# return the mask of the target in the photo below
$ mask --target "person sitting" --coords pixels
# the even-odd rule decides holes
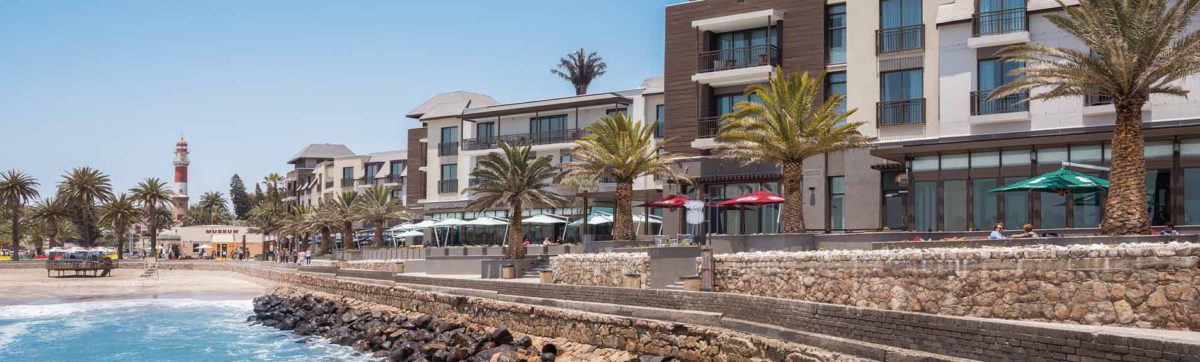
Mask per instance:
[[[1172,223],[1168,223],[1164,225],[1164,229],[1159,233],[1162,235],[1169,235],[1173,236],[1176,235],[1180,235],[1180,232],[1176,229],[1174,224]]]
[[[1039,237],[1037,233],[1033,231],[1033,226],[1030,224],[1023,224],[1023,233],[1019,234],[1013,236],[1014,239],[1020,238],[1024,239],[1025,238],[1037,238]]]
[[[1002,223],[996,223],[993,227],[993,229],[989,236],[989,240],[1003,240],[1008,238],[1003,234],[1004,228]]]

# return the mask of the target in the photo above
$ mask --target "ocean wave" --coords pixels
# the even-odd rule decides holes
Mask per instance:
[[[0,320],[31,320],[55,318],[83,314],[104,313],[114,311],[124,311],[149,307],[160,308],[184,309],[197,308],[220,308],[226,310],[250,310],[252,303],[248,300],[209,300],[187,299],[133,299],[127,300],[93,301],[77,302],[54,304],[37,304],[10,305],[0,308]]]

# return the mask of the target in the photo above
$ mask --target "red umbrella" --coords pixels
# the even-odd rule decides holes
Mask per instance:
[[[649,201],[639,206],[640,207],[669,208],[680,208],[684,207],[684,203],[690,200],[688,197],[680,195],[670,195],[657,200]]]
[[[783,203],[785,199],[783,197],[761,190],[749,194],[715,203],[716,206],[743,205],[758,205]]]

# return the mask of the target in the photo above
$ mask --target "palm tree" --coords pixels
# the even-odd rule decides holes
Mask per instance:
[[[157,253],[157,235],[162,221],[158,216],[158,210],[168,210],[171,206],[171,199],[174,194],[167,186],[164,182],[157,178],[148,178],[130,190],[132,200],[138,203],[143,213],[142,217],[148,224],[151,239],[150,252]]]
[[[90,224],[93,214],[93,209],[97,202],[107,201],[113,197],[110,177],[99,170],[88,167],[79,167],[64,175],[62,181],[58,184],[60,196],[79,206],[83,215],[81,224],[85,247],[91,247],[94,241]]]
[[[582,95],[587,94],[588,87],[592,81],[606,73],[606,63],[595,52],[587,53],[581,47],[578,51],[570,53],[562,58],[556,68],[551,70],[552,73],[572,83],[575,89],[576,95]]]
[[[39,184],[34,178],[20,171],[14,170],[9,170],[0,175],[0,198],[5,202],[11,217],[11,235],[13,256],[12,260],[19,260],[18,255],[20,244],[20,222],[21,210],[23,206],[38,195],[37,187]]]
[[[353,231],[353,222],[358,220],[355,210],[356,206],[360,201],[357,193],[353,191],[343,191],[330,203],[328,212],[330,217],[340,222],[342,234],[342,248],[348,248],[352,245]]]
[[[383,234],[384,228],[389,221],[398,220],[407,222],[410,218],[398,201],[392,198],[391,191],[387,188],[380,186],[373,186],[365,190],[361,201],[356,206],[355,213],[360,220],[370,222],[374,225],[375,247],[384,247]]]
[[[124,193],[120,194],[99,207],[98,221],[110,227],[117,239],[117,251],[118,259],[123,259],[124,243],[127,237],[127,233],[131,225],[139,220],[141,213],[132,197]]]
[[[331,235],[333,230],[337,228],[341,223],[341,221],[333,207],[334,203],[330,202],[320,203],[314,211],[308,215],[307,225],[313,230],[320,233],[321,237],[321,241],[316,255],[325,255],[330,253],[332,244]]]
[[[278,239],[278,235],[286,215],[282,204],[278,202],[272,202],[269,200],[263,200],[252,208],[249,217],[248,224],[258,229],[265,236],[273,236],[273,239]],[[268,242],[264,239],[263,246],[263,252],[265,256],[271,249]]]
[[[222,224],[230,221],[226,216],[229,212],[229,208],[223,194],[219,192],[210,191],[203,194],[199,200],[198,205],[203,211],[204,221],[209,224]]]
[[[655,125],[647,125],[641,121],[635,122],[619,112],[604,117],[587,127],[588,134],[574,143],[578,146],[572,152],[575,161],[567,165],[571,175],[589,175],[614,179],[616,183],[616,193],[614,213],[613,236],[615,240],[632,240],[636,238],[632,216],[633,182],[639,177],[652,175],[670,179],[688,182],[687,178],[678,171],[678,161],[685,156],[678,154],[666,154],[660,150],[666,144],[656,144],[655,139]]]
[[[824,74],[814,78],[806,72],[798,72],[789,76],[777,67],[767,85],[758,84],[748,87],[745,93],[759,98],[762,103],[742,102],[734,105],[734,112],[723,116],[717,137],[718,145],[717,154],[722,157],[741,160],[743,164],[775,163],[781,171],[784,200],[780,233],[802,233],[806,228],[803,216],[803,161],[812,156],[862,147],[875,140],[858,133],[857,128],[865,123],[846,121],[855,109],[844,112],[837,110],[844,99],[838,93],[828,97],[823,104],[819,103]]]
[[[1012,72],[1020,77],[990,92],[989,100],[1030,91],[1036,88],[1043,91],[1027,98],[1045,100],[1070,97],[1110,96],[1117,114],[1112,138],[1111,185],[1108,192],[1101,232],[1108,235],[1147,234],[1150,229],[1145,190],[1144,140],[1142,130],[1142,108],[1153,94],[1185,96],[1189,93],[1177,82],[1200,71],[1200,33],[1187,31],[1200,2],[1193,1],[1139,0],[1079,0],[1079,6],[1064,7],[1066,15],[1046,15],[1049,21],[1081,41],[1090,50],[1078,50],[1037,43],[1022,44],[1006,48],[1001,54],[1006,61],[1022,62],[1023,66]]]
[[[277,173],[271,173],[264,177],[264,182],[268,188],[267,193],[267,197],[273,200],[281,200],[281,196],[279,190],[279,184],[285,180],[283,176],[282,176]]]
[[[523,259],[526,251],[522,242],[523,234],[521,228],[524,207],[552,206],[564,204],[570,201],[551,189],[552,185],[561,175],[559,168],[551,164],[551,156],[545,155],[533,160],[529,159],[531,145],[513,145],[506,142],[500,142],[501,153],[490,153],[481,158],[470,176],[481,181],[463,190],[474,199],[466,206],[469,210],[480,211],[503,205],[509,206],[508,232],[505,253],[507,259]]]
[[[72,216],[71,208],[64,200],[55,197],[51,197],[40,200],[35,206],[31,215],[34,218],[39,220],[44,226],[44,232],[49,240],[49,247],[52,248],[58,246],[56,242],[60,223],[61,221],[66,220]],[[38,249],[41,249],[40,242]]]

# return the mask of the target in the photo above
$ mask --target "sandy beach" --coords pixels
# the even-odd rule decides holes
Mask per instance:
[[[23,304],[41,304],[88,300],[155,298],[229,299],[250,298],[264,294],[273,286],[269,283],[230,272],[190,270],[159,270],[157,276],[142,278],[143,269],[116,269],[111,277],[47,277],[45,269],[10,269],[0,270],[0,290],[8,291],[0,294],[0,305]]]

